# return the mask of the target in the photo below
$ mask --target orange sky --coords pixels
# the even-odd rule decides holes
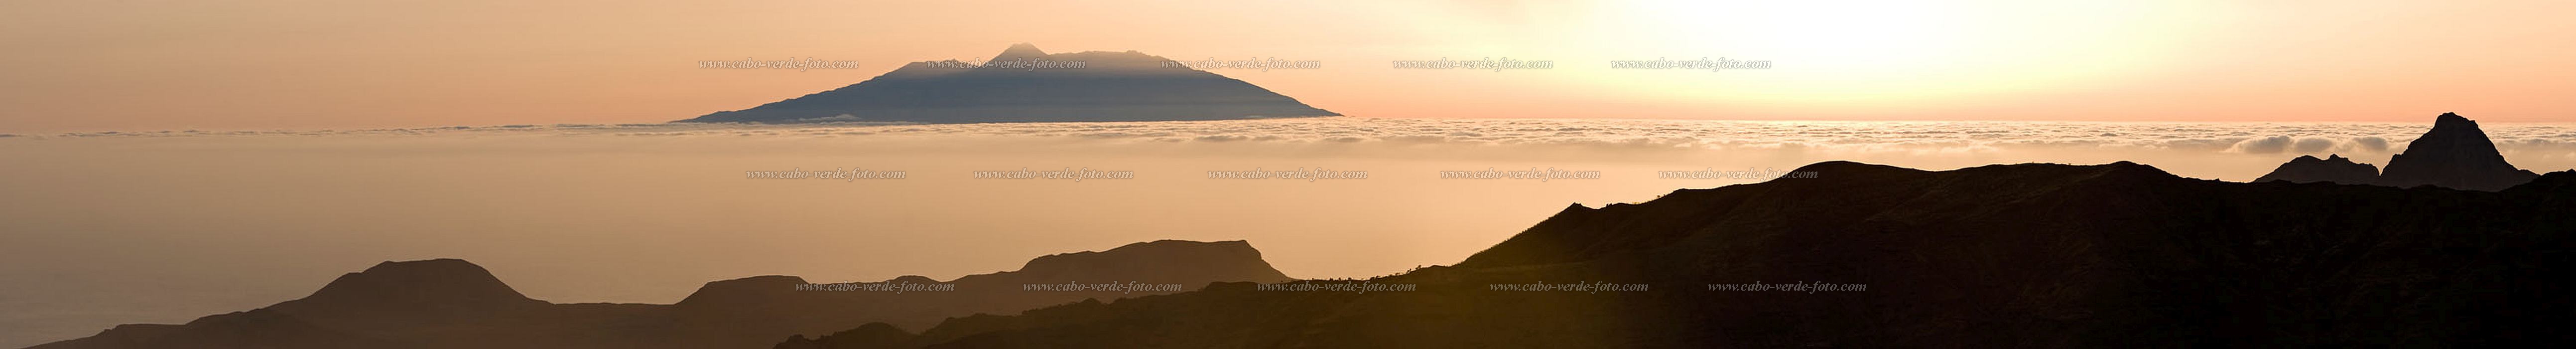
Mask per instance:
[[[1324,61],[1316,70],[1215,70],[1343,114],[1382,117],[1552,117],[1765,119],[2297,121],[2423,121],[2446,110],[2493,122],[2576,122],[2576,24],[2572,2],[2285,1],[2263,2],[1890,1],[1288,2],[1150,1],[1108,2],[766,1],[735,3],[373,1],[244,1],[8,2],[0,10],[0,132],[195,129],[307,129],[513,124],[661,122],[750,106],[854,83],[914,60],[985,58],[1018,41],[1052,51],[1135,50],[1177,59],[1269,58]],[[1774,69],[1722,71],[1609,69],[1609,60],[1700,59],[1772,60]],[[1389,60],[1482,59],[1554,60],[1554,70],[1392,70]],[[696,61],[745,59],[859,60],[861,69],[791,70],[701,69]]]

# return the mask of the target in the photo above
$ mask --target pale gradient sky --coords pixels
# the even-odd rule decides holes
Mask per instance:
[[[0,122],[0,132],[204,129],[329,129],[456,125],[661,122],[750,106],[854,83],[916,60],[985,58],[1018,41],[1053,51],[1134,50],[1175,58],[1323,60],[1323,70],[1216,70],[1343,114],[1377,117],[1440,117],[1926,120],[2423,121],[2451,110],[2485,122],[2576,122],[2576,20],[2576,2],[2278,1],[2267,2],[1901,1],[1284,2],[1141,1],[964,3],[927,1],[763,1],[744,3],[598,1],[251,1],[0,2]],[[1487,57],[1556,61],[1555,70],[1392,70],[1388,60],[1472,59]],[[1770,70],[1612,70],[1607,61],[1699,57],[1774,61]],[[854,59],[862,68],[808,71],[700,69],[697,60]]]

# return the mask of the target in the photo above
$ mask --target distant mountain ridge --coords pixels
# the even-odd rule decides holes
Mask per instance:
[[[309,296],[250,311],[208,316],[183,325],[121,325],[94,336],[33,346],[37,349],[110,348],[758,348],[798,334],[819,335],[872,323],[891,329],[890,323],[925,327],[948,318],[983,313],[1011,313],[1043,306],[1102,298],[1117,299],[1173,292],[1152,290],[1130,292],[1025,291],[1021,284],[1136,282],[1182,284],[1192,291],[1213,282],[1277,282],[1289,279],[1261,259],[1259,251],[1243,241],[1206,242],[1165,240],[1130,244],[1103,251],[1066,253],[1037,258],[1021,270],[965,276],[950,282],[955,290],[902,292],[798,290],[809,282],[796,276],[758,276],[710,282],[676,304],[549,303],[525,297],[477,265],[458,259],[387,262],[338,278]],[[903,276],[886,282],[939,283],[923,276]]]
[[[898,122],[921,123],[1133,121],[1224,120],[1266,118],[1340,116],[1248,83],[1209,72],[1165,64],[1171,60],[1134,51],[1047,54],[1031,44],[1015,44],[986,62],[934,61],[914,62],[880,76],[848,86],[740,110],[717,112],[679,122],[805,123],[810,122]]]
[[[2279,181],[2286,181],[2296,183],[2324,182],[2346,184],[2368,184],[2379,183],[2379,170],[2375,165],[2356,163],[2349,159],[2331,153],[2327,158],[2321,159],[2308,155],[2303,155],[2279,166],[2271,172],[2252,181],[2256,183]]]
[[[2303,155],[2258,178],[2253,182],[2286,181],[2296,183],[2324,182],[2344,184],[2361,184],[2409,187],[2426,185],[2465,190],[2496,191],[2531,181],[2539,175],[2530,171],[2519,169],[2510,164],[2475,122],[2454,113],[2444,113],[2437,117],[2433,128],[2410,143],[2404,152],[2392,156],[2384,172],[2368,164],[2358,164],[2335,155],[2323,160]]]
[[[2576,334],[2557,325],[2576,321],[2575,280],[2562,277],[2576,260],[2576,171],[2551,173],[2526,184],[2495,192],[2228,182],[2182,178],[2149,166],[2125,162],[2100,165],[2017,164],[1930,171],[1837,161],[1798,168],[1820,176],[1714,188],[1679,190],[1651,201],[1594,208],[1575,205],[1457,264],[1367,281],[1421,286],[1413,292],[1281,292],[1232,283],[1187,293],[1055,306],[1008,316],[985,315],[953,319],[916,334],[875,326],[779,343],[776,349],[891,348],[1095,347],[1115,344],[1160,347],[2298,347],[2467,346],[2570,342]],[[1497,291],[1490,285],[1580,281],[1647,284],[1650,290],[1630,292]],[[1711,284],[1794,283],[1867,284],[1857,291],[1723,291]]]

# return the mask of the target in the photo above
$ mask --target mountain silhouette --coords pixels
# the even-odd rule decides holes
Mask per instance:
[[[2557,172],[2503,191],[2411,190],[2390,187],[2221,182],[2178,177],[2149,166],[2125,162],[2100,165],[2017,164],[1929,171],[1847,162],[1823,162],[1799,168],[1820,176],[1675,192],[1645,203],[1569,208],[1457,264],[1365,281],[1420,286],[1408,292],[1266,291],[1248,282],[1213,285],[1207,290],[1106,302],[1089,301],[1001,315],[959,317],[909,336],[879,328],[781,342],[773,348],[1202,347],[2187,347],[2465,346],[2565,342],[2576,337],[2558,326],[2576,319],[2576,304],[2568,303],[2571,233],[2576,233],[2576,172]],[[1494,285],[1578,282],[1649,285],[1644,291],[1583,292],[1494,290]],[[1800,283],[1866,284],[1861,290],[1783,292],[1717,289],[1717,284]]]
[[[428,260],[382,263],[360,272],[344,274],[306,298],[281,304],[286,307],[324,309],[346,309],[376,311],[430,310],[474,312],[526,307],[546,303],[526,297],[493,276],[484,268],[459,259],[434,259]]]
[[[527,299],[475,265],[457,260],[390,262],[339,278],[305,299],[173,325],[123,325],[94,336],[34,348],[694,348],[1279,347],[1884,347],[2401,347],[2506,345],[2576,341],[2558,325],[2576,321],[2575,282],[2562,277],[2576,259],[2576,171],[2555,172],[2497,191],[2407,189],[2382,186],[2223,182],[2180,177],[2130,161],[2098,165],[2014,164],[1931,171],[1832,160],[1797,168],[1818,176],[1674,192],[1645,203],[1572,206],[1458,263],[1363,280],[1301,280],[1419,286],[1411,291],[1278,291],[1257,284],[1289,282],[1244,242],[1159,241],[1035,258],[1019,270],[957,278],[957,292],[797,292],[808,281],[794,276],[760,276],[711,282],[676,304],[552,304]],[[1196,284],[1186,292],[1029,292],[1027,284],[1128,282]],[[1607,283],[1647,287],[1604,292],[1498,290],[1497,284]],[[1720,290],[1719,285],[1860,284],[1860,289],[1778,291]],[[1023,311],[962,309],[1028,303]]]
[[[2517,168],[2506,161],[2499,151],[2474,121],[2453,113],[2445,113],[2438,116],[2432,129],[2410,143],[2403,152],[2392,156],[2384,173],[2367,164],[2359,164],[2331,155],[2329,159],[2321,160],[2305,155],[2284,164],[2254,182],[2286,181],[2296,183],[2325,182],[2344,184],[2366,184],[2405,187],[2428,185],[2463,190],[2497,191],[2534,180],[2539,174]]]
[[[2499,190],[2530,181],[2538,175],[2530,171],[2519,169],[2508,163],[2475,122],[2453,113],[2444,113],[2437,118],[2434,128],[2410,143],[2404,153],[2393,156],[2381,178],[2385,184],[2402,187],[2429,185],[2468,190]]]
[[[1021,270],[965,276],[951,282],[949,291],[911,290],[905,292],[798,290],[809,282],[794,276],[759,276],[710,282],[676,304],[548,303],[523,296],[479,266],[457,259],[388,262],[338,278],[309,296],[250,311],[208,316],[183,325],[121,325],[90,337],[37,345],[39,349],[103,348],[759,348],[796,336],[835,333],[850,338],[869,338],[868,333],[904,333],[897,324],[923,328],[948,318],[985,313],[1010,313],[1048,305],[1173,293],[1168,290],[1108,291],[1024,291],[1025,284],[1134,282],[1183,285],[1191,291],[1216,282],[1278,282],[1290,279],[1261,260],[1260,252],[1243,241],[1204,242],[1164,240],[1131,244],[1104,251],[1067,253],[1036,258]],[[890,283],[935,284],[940,282],[918,275],[885,280]]]
[[[936,61],[914,62],[880,76],[852,85],[741,110],[716,112],[680,122],[742,122],[765,123],[841,122],[847,121],[933,123],[1218,120],[1293,117],[1340,116],[1248,83],[1205,71],[1166,65],[1172,60],[1133,51],[1047,54],[1031,44],[1015,44],[986,62]]]
[[[2286,181],[2294,183],[2322,182],[2344,184],[2374,184],[2379,182],[2379,169],[2374,165],[2358,163],[2331,153],[2328,158],[2322,159],[2307,155],[2303,155],[2278,167],[2273,171],[2252,181],[2257,183],[2276,181]]]

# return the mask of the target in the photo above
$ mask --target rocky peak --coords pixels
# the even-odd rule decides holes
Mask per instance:
[[[2539,175],[2519,169],[2508,163],[2476,122],[2453,113],[2445,113],[2437,117],[2434,128],[2410,143],[2404,152],[2393,156],[2380,179],[2381,184],[2402,187],[2432,185],[2457,189],[2493,191],[2528,182]]]
[[[2444,113],[2437,117],[2433,128],[2410,143],[2403,152],[2392,157],[2383,171],[2368,164],[2359,164],[2333,154],[2324,160],[2302,155],[2252,182],[2290,181],[2294,183],[2327,182],[2345,184],[2370,184],[2401,187],[2428,185],[2467,190],[2496,191],[2531,181],[2538,174],[2516,168],[2508,163],[2475,122],[2454,113]]]

